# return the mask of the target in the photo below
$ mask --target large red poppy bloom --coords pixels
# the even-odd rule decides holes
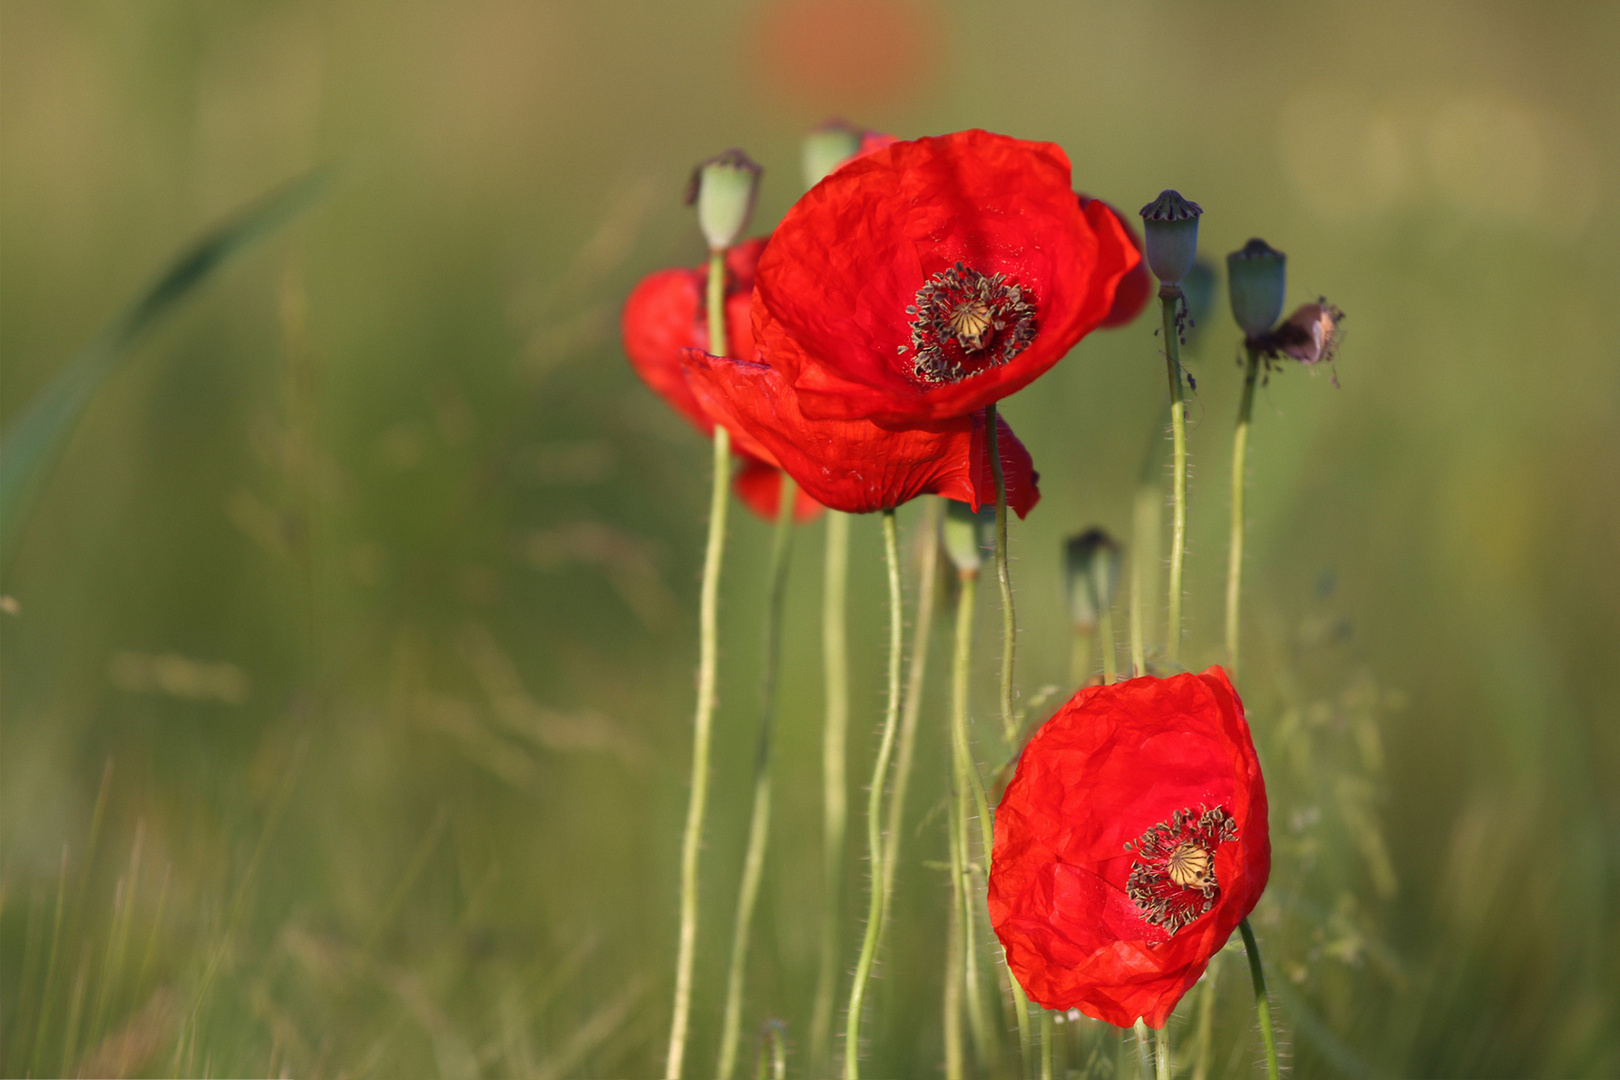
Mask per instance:
[[[797,393],[804,415],[819,419],[866,419],[895,426],[965,415],[1019,390],[1052,366],[1110,313],[1119,281],[1140,259],[1127,231],[1104,204],[1079,202],[1071,188],[1069,160],[1059,147],[974,130],[898,143],[849,162],[806,194],[785,216],[760,259],[752,314],[755,340],[764,361],[780,371]]]
[[[1202,673],[1133,680],[1083,689],[1040,729],[1026,748],[996,815],[989,901],[990,919],[1007,952],[1008,964],[1032,999],[1052,1009],[1073,1009],[1122,1027],[1141,1019],[1157,1029],[1259,899],[1270,872],[1270,847],[1264,784],[1240,700],[1219,666]]]
[[[714,424],[688,386],[680,366],[682,349],[709,347],[705,297],[707,266],[659,270],[643,279],[631,293],[622,312],[621,329],[624,347],[636,371],[654,391],[706,436],[712,436]],[[727,250],[726,314],[728,347],[737,356],[751,356],[755,353],[749,311],[756,269],[766,239],[755,238]],[[777,468],[741,451],[741,461],[733,484],[738,495],[757,515],[773,520],[779,505],[781,478]],[[815,516],[822,507],[801,491],[794,506],[795,519],[803,521]]]
[[[705,411],[730,431],[739,447],[763,460],[780,466],[812,497],[825,506],[853,514],[891,509],[923,493],[939,494],[978,507],[995,501],[995,485],[982,412],[888,429],[868,420],[816,420],[803,415],[795,392],[782,373],[766,364],[718,357],[696,350],[684,353],[688,382]],[[1029,453],[998,416],[998,442],[1009,506],[1022,518],[1038,501],[1037,477]]]

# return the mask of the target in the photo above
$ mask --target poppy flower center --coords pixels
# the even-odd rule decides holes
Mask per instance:
[[[1037,332],[1034,299],[1026,289],[1000,274],[988,275],[960,263],[931,275],[916,294],[915,303],[905,309],[911,320],[911,376],[924,384],[954,383],[1010,361],[1033,342]],[[903,355],[908,346],[899,347]]]
[[[1145,922],[1160,926],[1172,935],[1211,909],[1219,898],[1219,885],[1214,870],[1214,853],[1219,844],[1237,839],[1237,824],[1224,807],[1206,808],[1177,810],[1168,821],[1157,823],[1124,847],[1135,855],[1125,890]]]

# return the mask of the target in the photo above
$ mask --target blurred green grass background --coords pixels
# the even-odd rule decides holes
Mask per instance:
[[[654,1076],[667,1029],[708,449],[632,375],[617,345],[617,305],[640,275],[702,254],[681,192],[692,162],[735,144],[768,168],[756,225],[766,230],[799,193],[798,139],[832,113],[905,136],[976,126],[1064,145],[1081,189],[1132,210],[1171,185],[1203,204],[1202,250],[1216,258],[1258,234],[1290,254],[1290,304],[1326,294],[1349,313],[1338,381],[1290,369],[1260,393],[1251,453],[1245,697],[1271,785],[1277,870],[1256,918],[1298,1076],[1610,1076],[1620,1072],[1620,560],[1620,350],[1615,345],[1620,9],[1599,4],[739,2],[9,2],[0,12],[0,412],[6,422],[184,244],[239,206],[316,165],[337,166],[334,190],[311,214],[225,271],[111,378],[70,443],[7,567],[0,630],[0,1070],[7,1075]],[[1094,523],[1128,537],[1133,487],[1165,393],[1157,343],[1147,320],[1091,339],[1005,410],[1041,469],[1045,501],[1013,534],[1024,700],[1065,679],[1069,645],[1058,574],[1061,539]],[[784,1017],[801,1075],[819,923],[820,525],[805,528],[790,583],[775,835],[755,937],[747,1025]],[[726,942],[746,829],[767,526],[739,514],[724,583],[721,716],[705,862],[692,1075],[712,1069]],[[933,1074],[939,1067],[938,991],[945,890],[941,836],[943,684],[930,682],[896,917],[874,996],[870,1075]],[[1189,662],[1218,661],[1237,333],[1222,303],[1201,329],[1193,354]],[[879,708],[883,623],[876,521],[854,523],[852,778],[866,775]],[[1226,958],[1213,1075],[1253,1075],[1258,1051],[1238,962]],[[993,589],[982,599],[979,716],[993,708]],[[865,874],[852,842],[845,905],[853,921]],[[1102,1036],[1082,1023],[1072,1065]]]

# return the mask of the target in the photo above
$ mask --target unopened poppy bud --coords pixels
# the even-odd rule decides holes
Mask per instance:
[[[862,133],[843,120],[831,120],[809,133],[803,142],[802,159],[806,185],[812,187],[841,164],[855,155],[861,147]]]
[[[1252,239],[1241,249],[1227,255],[1229,296],[1234,319],[1248,337],[1253,338],[1265,333],[1273,327],[1281,313],[1286,283],[1286,254],[1271,248],[1263,239]]]
[[[982,507],[976,514],[966,503],[953,499],[947,499],[943,532],[944,547],[949,558],[959,573],[965,575],[976,575],[983,563],[985,552],[994,548],[995,512],[993,504]]]
[[[752,212],[762,168],[739,149],[731,149],[697,166],[693,173],[687,194],[687,203],[697,207],[700,228],[711,250],[718,251],[731,247],[742,237]]]
[[[1095,633],[1102,611],[1111,606],[1117,587],[1120,568],[1120,550],[1118,544],[1102,530],[1094,528],[1068,539],[1065,549],[1065,581],[1069,612],[1076,632]]]
[[[1340,309],[1321,298],[1318,302],[1303,305],[1294,311],[1273,335],[1277,348],[1284,354],[1305,364],[1334,360],[1338,342],[1337,326],[1345,315]]]
[[[1202,212],[1198,205],[1187,200],[1174,190],[1167,189],[1139,212],[1144,219],[1145,253],[1149,266],[1164,286],[1177,286],[1192,268],[1197,250],[1198,219]]]

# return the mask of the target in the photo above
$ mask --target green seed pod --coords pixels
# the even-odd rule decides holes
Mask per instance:
[[[1229,296],[1234,319],[1248,337],[1253,338],[1270,331],[1280,316],[1284,300],[1286,283],[1286,255],[1272,248],[1263,240],[1256,238],[1249,241],[1241,250],[1230,253],[1227,257]]]
[[[979,572],[987,552],[993,552],[995,540],[995,505],[985,505],[976,514],[966,504],[953,499],[947,499],[943,532],[944,548],[952,563],[960,574],[975,575]]]
[[[1119,545],[1101,529],[1093,528],[1082,534],[1069,538],[1065,547],[1065,586],[1071,620],[1076,632],[1095,633],[1101,612],[1112,605],[1119,581],[1121,558]]]
[[[731,149],[701,164],[694,170],[687,192],[687,204],[696,204],[700,227],[711,251],[725,250],[742,238],[752,212],[762,168],[739,149]]]
[[[862,133],[841,120],[833,120],[810,132],[803,142],[802,157],[806,187],[812,187],[832,172],[836,167],[855,155],[861,144]]]
[[[1198,219],[1202,212],[1198,205],[1187,200],[1174,190],[1168,189],[1140,211],[1144,221],[1146,257],[1150,268],[1164,286],[1177,286],[1192,268],[1197,248]]]

